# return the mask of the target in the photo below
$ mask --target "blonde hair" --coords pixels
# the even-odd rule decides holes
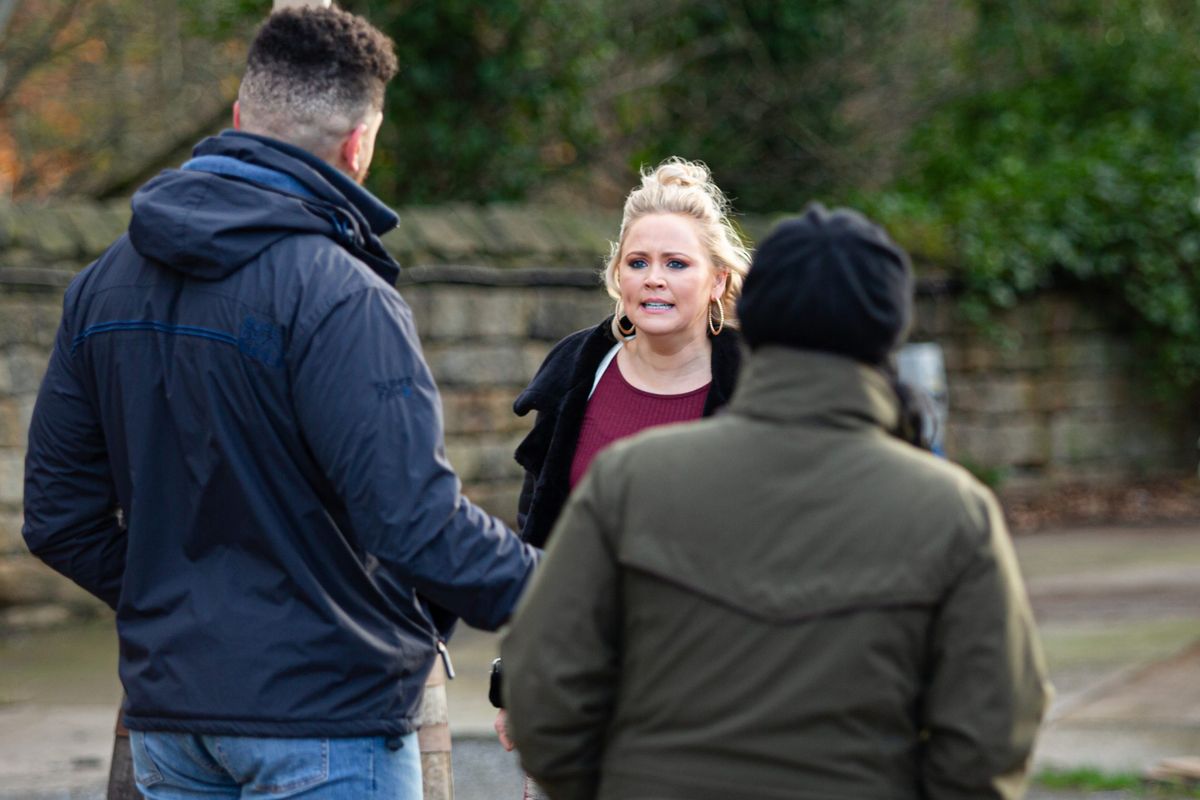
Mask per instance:
[[[616,302],[613,332],[620,337],[616,327],[623,313],[617,275],[626,235],[634,223],[646,216],[656,214],[677,214],[698,222],[702,242],[716,270],[727,274],[724,292],[720,298],[726,324],[737,325],[734,308],[751,261],[750,251],[730,222],[730,206],[726,197],[713,181],[709,168],[702,162],[670,157],[654,169],[642,168],[640,186],[631,191],[626,199],[618,240],[612,243],[603,278],[606,290]]]

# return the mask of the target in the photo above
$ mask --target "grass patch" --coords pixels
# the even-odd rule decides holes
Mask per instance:
[[[1130,773],[1106,773],[1090,768],[1080,768],[1067,770],[1043,770],[1036,775],[1035,780],[1039,785],[1049,789],[1083,791],[1099,791],[1138,790],[1144,787],[1138,775]]]
[[[1138,775],[1133,773],[1108,773],[1092,768],[1079,768],[1066,770],[1049,769],[1038,772],[1033,779],[1036,784],[1049,790],[1073,791],[1089,793],[1123,791],[1140,798],[1200,798],[1200,786],[1148,784]]]

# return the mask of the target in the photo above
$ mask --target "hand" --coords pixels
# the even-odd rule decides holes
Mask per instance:
[[[494,723],[494,728],[504,749],[510,752],[514,749],[515,745],[508,735],[507,730],[507,712],[502,709],[498,713]]]

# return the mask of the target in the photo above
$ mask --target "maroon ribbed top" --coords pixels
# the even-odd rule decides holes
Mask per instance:
[[[588,403],[570,471],[570,487],[574,489],[599,451],[613,442],[651,427],[701,418],[710,384],[682,394],[670,395],[653,394],[634,387],[627,382],[619,369],[618,360],[614,358],[602,376]]]

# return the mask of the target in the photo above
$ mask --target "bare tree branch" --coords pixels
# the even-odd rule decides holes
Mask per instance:
[[[80,192],[101,199],[111,199],[125,196],[161,170],[173,166],[188,152],[187,148],[203,137],[214,133],[228,123],[231,112],[232,98],[216,107],[211,113],[197,120],[195,124],[183,130],[136,165],[120,174],[102,175],[79,187]]]
[[[82,0],[67,0],[58,10],[36,38],[36,41],[24,49],[23,55],[9,65],[0,78],[0,111],[3,110],[12,94],[25,78],[38,66],[54,59],[63,53],[81,44],[86,38],[74,40],[52,51],[51,46],[61,31],[75,14]]]
[[[3,41],[7,26],[17,6],[18,0],[0,0],[0,41]]]
[[[614,75],[596,95],[598,102],[607,102],[621,96],[645,89],[661,86],[677,76],[689,65],[720,52],[728,47],[730,43],[737,40],[727,35],[721,35],[697,40],[686,47],[638,68]]]

